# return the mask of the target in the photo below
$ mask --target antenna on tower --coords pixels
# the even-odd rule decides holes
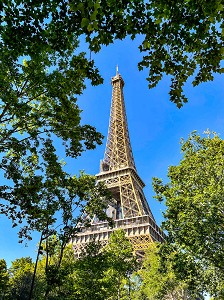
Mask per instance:
[[[119,74],[118,69],[118,65],[116,65],[116,75],[118,75]]]

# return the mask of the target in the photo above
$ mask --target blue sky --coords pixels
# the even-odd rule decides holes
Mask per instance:
[[[138,173],[146,185],[144,192],[157,222],[159,226],[163,218],[162,213],[166,207],[154,199],[151,183],[153,176],[166,180],[167,168],[178,163],[181,157],[179,138],[186,138],[191,131],[196,130],[201,134],[208,128],[223,136],[224,119],[223,115],[224,107],[223,95],[224,91],[223,78],[218,74],[213,82],[205,83],[194,89],[188,82],[185,87],[185,92],[190,101],[183,108],[177,109],[175,105],[169,101],[169,78],[164,78],[155,89],[149,90],[146,82],[147,70],[139,72],[136,64],[142,59],[138,49],[139,40],[133,41],[128,39],[118,42],[108,47],[104,47],[100,53],[92,55],[104,79],[104,84],[93,88],[87,81],[87,87],[82,96],[79,97],[78,103],[83,110],[81,122],[93,125],[105,136],[104,144],[93,151],[86,151],[78,160],[66,159],[67,163],[66,168],[72,174],[78,174],[80,169],[90,174],[95,174],[99,172],[99,165],[104,153],[108,128],[112,88],[110,82],[111,77],[115,75],[117,63],[119,67],[119,72],[125,81],[124,92],[130,137],[136,165]],[[5,258],[8,264],[16,258],[28,255],[35,258],[36,254],[35,250],[39,235],[34,234],[34,239],[26,245],[18,244],[17,229],[12,229],[9,221],[0,215],[0,258]],[[62,149],[58,148],[59,154]]]

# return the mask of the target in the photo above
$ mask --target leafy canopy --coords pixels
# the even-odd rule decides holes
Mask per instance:
[[[166,260],[161,254],[162,244],[156,243],[151,243],[145,254],[142,265],[141,269],[136,273],[140,278],[140,283],[139,288],[134,293],[134,300],[142,299],[153,300],[174,299],[178,300],[197,299],[205,299],[198,292],[194,294],[195,291],[189,291],[188,284],[187,280],[179,280],[176,276],[174,270],[174,265],[173,263],[175,255],[175,252],[166,255]]]
[[[214,79],[214,73],[223,73],[222,63],[223,59],[223,1],[219,0],[210,1],[200,0],[169,1],[161,0],[134,0],[104,1],[82,0],[78,1],[56,0],[29,1],[19,0],[15,1],[5,0],[0,3],[1,17],[1,43],[14,58],[23,55],[31,55],[32,57],[42,51],[56,51],[62,55],[66,52],[74,50],[74,41],[82,35],[88,44],[91,51],[98,52],[103,45],[108,45],[118,39],[123,39],[128,35],[133,39],[138,35],[143,36],[143,42],[138,46],[143,55],[143,59],[139,64],[139,69],[148,68],[149,72],[148,80],[150,88],[156,86],[163,76],[168,74],[171,78],[170,98],[179,108],[188,101],[183,92],[183,87],[188,78],[192,76],[193,87],[202,82]],[[92,73],[93,69],[89,67],[88,72]]]
[[[130,242],[125,235],[125,231],[118,229],[111,233],[108,243],[105,247],[95,242],[89,244],[75,265],[75,286],[77,290],[77,299],[91,299],[102,300],[106,299],[110,300],[115,299],[122,299],[124,300],[129,298],[128,293],[129,277],[133,273],[137,266],[136,258],[133,252],[133,248]]]
[[[136,260],[133,254],[132,246],[125,236],[124,231],[118,230],[111,234],[108,245],[110,247],[103,247],[98,243],[93,241],[87,245],[79,259],[75,258],[71,242],[64,247],[63,257],[61,257],[62,242],[54,236],[52,236],[42,244],[40,256],[37,266],[32,298],[30,295],[30,290],[33,272],[34,268],[34,264],[30,258],[21,258],[14,261],[8,271],[4,259],[2,268],[0,275],[4,275],[7,279],[2,282],[2,287],[7,292],[4,299],[10,300],[13,299],[33,299],[37,300],[48,299],[64,299],[68,300],[73,299],[82,299],[86,300],[93,299],[98,300],[113,299],[117,299],[119,291],[120,299],[124,300],[129,299],[127,286],[130,273],[136,268]],[[60,268],[57,267],[60,263]]]
[[[166,201],[167,209],[164,215],[165,217],[164,228],[168,233],[168,242],[175,247],[179,254],[176,258],[183,262],[185,257],[191,258],[188,264],[187,263],[189,275],[194,273],[194,269],[200,269],[201,276],[197,278],[204,284],[207,285],[206,290],[217,297],[223,297],[224,259],[224,216],[223,205],[224,183],[224,141],[215,133],[208,132],[206,137],[201,137],[197,132],[193,132],[186,141],[182,140],[182,147],[183,157],[178,166],[169,167],[168,175],[169,181],[166,185],[159,178],[154,178],[154,187],[157,199]]]
[[[6,262],[4,259],[0,259],[0,296],[3,298],[7,292],[8,285],[9,279],[9,275],[7,271],[7,267]]]
[[[60,47],[56,47],[55,41],[58,23],[54,23],[53,12],[57,13],[57,2],[44,4],[24,1],[2,1],[0,5],[1,16],[0,47],[0,69],[0,167],[2,179],[0,185],[0,212],[12,220],[13,226],[22,225],[19,234],[20,239],[30,238],[29,232],[33,230],[43,231],[47,227],[54,226],[57,219],[54,214],[59,210],[62,215],[61,219],[65,226],[71,225],[78,222],[72,219],[72,214],[78,205],[82,214],[84,205],[89,202],[89,214],[99,213],[103,215],[100,205],[104,206],[104,197],[106,192],[101,185],[96,185],[96,179],[82,174],[76,177],[66,173],[64,167],[64,162],[57,156],[56,147],[60,143],[63,147],[66,156],[77,158],[84,150],[93,149],[102,142],[102,135],[92,126],[85,124],[81,124],[81,111],[76,103],[78,94],[79,96],[85,87],[84,81],[89,78],[93,85],[102,82],[94,63],[86,59],[85,54],[79,51],[75,52],[78,47],[78,39],[74,31],[70,37],[65,32],[64,36],[66,41],[60,38]],[[102,197],[102,203],[96,204],[96,197]]]

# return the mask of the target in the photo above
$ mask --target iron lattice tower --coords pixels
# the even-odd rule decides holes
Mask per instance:
[[[105,154],[104,158],[100,164],[100,173],[96,175],[98,181],[104,181],[109,189],[112,193],[114,201],[107,211],[108,215],[115,220],[115,228],[121,228],[125,230],[126,234],[132,243],[138,255],[143,255],[144,251],[152,241],[157,241],[162,242],[164,238],[164,234],[157,225],[144,195],[143,190],[145,185],[137,173],[131,146],[130,141],[124,99],[123,92],[124,82],[117,69],[117,74],[112,79],[112,102],[111,107],[109,129]],[[104,245],[108,241],[110,234],[114,229],[111,229],[106,222],[102,223],[93,223],[89,229],[81,228],[81,232],[73,238],[73,245],[77,257],[85,245],[92,240],[98,240]]]

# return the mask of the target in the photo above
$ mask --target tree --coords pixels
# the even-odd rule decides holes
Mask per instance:
[[[33,274],[34,265],[31,258],[29,257],[23,257],[13,261],[11,266],[9,269],[9,277],[10,275],[9,284],[9,296],[5,299],[27,300],[29,299],[30,288]],[[38,299],[38,288],[34,290],[37,298],[34,299]],[[36,288],[38,285],[37,280],[36,282]]]
[[[88,245],[80,258],[76,261],[74,270],[74,277],[75,299],[91,299],[100,300],[129,299],[129,278],[136,267],[136,259],[133,254],[133,249],[131,244],[125,236],[125,233],[121,230],[116,230],[111,235],[107,246],[103,247],[99,243],[93,242]]]
[[[110,196],[102,183],[96,183],[96,178],[82,174],[78,176],[73,176],[65,172],[64,163],[56,152],[56,144],[61,143],[64,149],[64,156],[77,157],[85,150],[92,149],[102,142],[102,135],[93,127],[89,125],[81,125],[80,110],[76,103],[77,95],[80,95],[85,87],[84,81],[89,78],[94,86],[102,81],[94,64],[86,58],[84,53],[76,51],[78,47],[78,39],[76,33],[72,32],[69,38],[67,34],[60,38],[60,47],[56,45],[58,23],[53,21],[58,11],[57,4],[63,9],[61,1],[53,1],[42,3],[27,3],[27,1],[2,1],[0,5],[1,15],[0,62],[1,66],[0,83],[0,168],[2,178],[0,188],[0,212],[12,220],[13,227],[19,226],[19,240],[31,239],[33,229],[41,233],[41,242],[56,234],[61,241],[60,259],[57,266],[59,270],[65,246],[69,239],[76,231],[75,227],[80,221],[88,226],[88,221],[83,221],[82,216],[85,212],[92,218],[94,214],[101,220],[109,220],[104,211],[107,206]]]
[[[70,178],[67,189],[60,189],[60,193],[59,201],[55,201],[54,193],[52,196],[52,202],[47,201],[47,210],[45,214],[46,218],[42,224],[43,228],[40,239],[30,292],[30,300],[32,295],[39,256],[43,251],[43,245],[45,245],[44,249],[46,257],[45,272],[47,283],[46,293],[45,298],[54,286],[54,282],[58,287],[59,283],[58,278],[55,274],[56,274],[60,277],[61,271],[63,274],[63,260],[64,252],[68,243],[72,240],[71,239],[79,230],[78,226],[81,222],[83,226],[89,226],[93,217],[97,216],[99,220],[107,220],[111,227],[112,225],[112,221],[106,214],[106,209],[110,200],[110,194],[103,184],[100,183],[96,184],[96,178],[82,174],[81,178]],[[62,223],[56,226],[55,228],[58,217]],[[52,255],[54,263],[53,266],[50,262]],[[54,204],[53,208],[49,210],[50,204]],[[88,215],[88,218],[83,216]],[[57,188],[61,186],[56,186]]]
[[[75,269],[76,260],[74,255],[74,251],[71,244],[68,244],[64,247],[63,256],[61,259],[61,241],[54,236],[48,242],[44,244],[40,259],[38,262],[37,271],[37,281],[42,280],[40,300],[43,299],[66,299],[64,300],[74,299],[75,289],[74,287],[75,281],[74,275]],[[34,291],[33,295],[36,296],[36,292]]]
[[[105,273],[109,266],[108,263],[108,258],[107,254],[101,248],[101,244],[94,242],[89,243],[79,259],[76,261],[73,275],[74,285],[74,291],[75,299],[80,300],[78,299],[89,300],[87,299],[103,300],[107,299],[108,292],[109,286],[105,280]]]
[[[110,290],[111,288],[110,297],[107,298],[112,300],[119,299],[117,300],[123,299],[127,299],[130,295],[130,279],[131,274],[136,270],[137,266],[137,262],[136,258],[134,254],[133,246],[125,235],[125,232],[121,229],[119,229],[114,231],[111,235],[108,243],[104,250],[108,256],[108,261],[109,267],[105,274],[105,280],[109,280],[107,281],[110,282]]]
[[[84,53],[77,53],[73,52],[78,48],[78,40],[74,31],[70,37],[64,35],[65,41],[60,37],[60,49],[56,45],[55,37],[58,23],[53,26],[54,20],[49,21],[46,26],[41,22],[55,11],[54,6],[61,5],[61,1],[41,3],[27,3],[27,1],[2,1],[0,5],[1,17],[0,62],[1,66],[0,81],[0,153],[1,157],[0,168],[2,178],[0,188],[0,208],[2,213],[12,220],[13,227],[20,226],[19,238],[31,238],[30,231],[35,230],[42,231],[55,222],[55,212],[59,210],[63,211],[63,223],[67,227],[68,215],[71,216],[72,208],[77,202],[80,209],[84,209],[80,201],[74,199],[79,197],[84,202],[94,198],[97,189],[102,191],[102,186],[96,184],[96,180],[83,174],[79,177],[75,177],[65,172],[63,163],[56,153],[55,144],[60,142],[64,146],[65,156],[78,157],[85,149],[94,149],[97,144],[101,144],[102,136],[95,128],[89,125],[81,125],[80,110],[76,103],[76,96],[81,94],[85,86],[84,82],[88,77],[94,85],[102,82],[92,61],[87,60]],[[95,185],[94,191],[90,198],[89,185]],[[88,206],[100,211],[100,207],[95,204]],[[84,191],[81,187],[82,183],[88,190]],[[102,193],[102,202],[105,197]]]
[[[64,250],[64,254],[61,262],[61,266],[58,270],[58,262],[60,258],[61,247],[60,242],[56,238],[52,238],[49,242],[50,252],[46,256],[46,245],[44,245],[42,255],[38,262],[37,271],[32,298],[31,298],[30,291],[34,268],[34,264],[30,257],[24,257],[14,260],[8,271],[6,269],[2,271],[1,276],[5,278],[1,282],[1,299],[10,300],[26,300],[30,299],[36,300],[49,299],[74,299],[74,278],[73,274],[75,270],[74,266],[76,261],[71,244],[66,246]]]
[[[140,277],[139,279],[140,283],[138,288],[134,292],[134,300],[141,299],[154,300],[158,299],[170,300],[174,299],[176,300],[199,299],[204,299],[200,293],[193,291],[193,292],[188,289],[188,284],[187,280],[180,280],[177,278],[173,269],[173,262],[175,255],[175,253],[166,254],[166,260],[161,254],[161,244],[157,243],[151,243],[145,254],[143,261],[142,266],[139,271],[138,270],[136,275]]]
[[[37,3],[20,0],[15,1],[3,0],[0,7],[2,19],[1,24],[1,44],[3,49],[7,49],[7,54],[14,59],[24,55],[31,55],[35,61],[35,55],[43,51],[56,51],[62,55],[67,51],[74,50],[74,44],[79,36],[84,36],[89,46],[90,51],[98,52],[102,45],[108,45],[118,39],[122,39],[129,35],[134,39],[137,34],[143,35],[143,41],[139,48],[144,55],[142,60],[139,64],[139,69],[149,68],[149,87],[155,87],[165,74],[171,76],[170,99],[180,108],[187,100],[183,93],[183,86],[188,78],[195,74],[193,85],[213,79],[213,73],[224,73],[221,64],[223,57],[223,4],[221,0],[216,0],[211,2],[191,0],[178,1],[152,0],[148,1],[138,0],[127,1],[123,0],[118,1],[110,0],[106,2],[83,0],[78,2],[63,0],[42,0]],[[93,73],[93,65],[88,65],[87,61],[80,65],[90,72]]]
[[[2,60],[4,64],[1,74],[3,88],[0,94],[0,108],[1,112],[0,123],[0,149],[2,156],[0,166],[5,178],[5,184],[1,184],[0,192],[1,202],[1,212],[11,218],[14,226],[22,222],[25,216],[28,227],[26,231],[21,231],[21,237],[30,229],[40,229],[42,223],[40,219],[47,219],[43,212],[48,212],[52,209],[51,216],[58,208],[63,188],[69,194],[69,186],[74,186],[76,180],[64,171],[64,165],[56,154],[55,143],[58,137],[65,146],[66,155],[77,157],[85,148],[93,149],[97,143],[101,143],[101,135],[95,129],[88,125],[80,126],[80,113],[72,93],[80,93],[83,87],[81,83],[83,79],[81,74],[75,84],[70,77],[77,76],[71,69],[69,75],[63,74],[58,70],[48,72],[44,70],[49,64],[44,62],[43,55],[38,62],[25,62],[23,66],[18,63],[13,63]],[[90,178],[90,183],[94,179]]]
[[[32,299],[36,300],[49,299],[47,300],[64,299],[62,300],[81,299],[109,300],[116,299],[130,299],[131,292],[130,285],[130,277],[136,268],[136,259],[133,254],[133,250],[123,231],[117,229],[111,236],[107,247],[102,248],[102,244],[95,242],[89,243],[78,260],[75,258],[73,249],[71,243],[66,245],[63,252],[63,257],[61,258],[61,248],[62,241],[53,236],[42,244],[40,256],[37,265],[36,275]],[[28,257],[14,260],[9,270],[8,276],[10,277],[7,297],[5,299],[9,300],[14,299],[21,299],[25,300],[31,299],[30,294],[30,288],[33,276],[34,264],[30,258]],[[7,287],[4,282],[3,287]],[[58,266],[60,262],[60,269]]]
[[[182,140],[182,147],[183,157],[179,165],[169,167],[168,175],[169,181],[166,185],[159,178],[154,178],[154,187],[156,194],[156,198],[161,201],[165,199],[167,207],[165,214],[164,228],[168,233],[168,243],[171,249],[176,249],[177,253],[176,260],[180,275],[192,277],[196,269],[200,270],[199,275],[196,275],[197,281],[204,285],[205,290],[218,299],[222,299],[223,296],[224,270],[224,241],[223,237],[224,227],[223,195],[224,181],[223,171],[224,161],[224,141],[217,134],[208,132],[206,137],[201,137],[194,131],[186,141]],[[182,268],[178,267],[178,262],[181,264]]]
[[[5,297],[8,292],[9,273],[8,272],[6,262],[4,259],[0,259],[0,299],[5,299]]]
[[[188,78],[193,76],[192,83],[194,87],[202,82],[213,81],[215,72],[220,74],[224,72],[222,65],[223,55],[223,15],[223,2],[219,0],[213,1],[187,1],[160,0],[158,1],[148,1],[145,5],[145,19],[141,31],[145,38],[140,48],[141,52],[145,53],[142,61],[139,65],[140,69],[147,67],[149,68],[149,76],[147,79],[149,82],[149,87],[155,87],[165,74],[171,76],[170,98],[179,108],[188,101],[183,92],[183,87]]]

